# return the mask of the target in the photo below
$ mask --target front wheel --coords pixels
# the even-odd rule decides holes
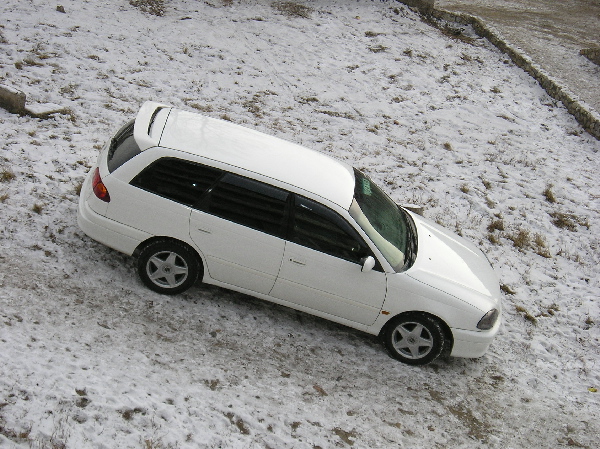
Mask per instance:
[[[382,336],[384,344],[390,355],[404,363],[414,365],[423,365],[433,362],[443,351],[447,342],[440,324],[437,319],[427,315],[413,313],[404,315],[393,319],[387,327]]]
[[[181,243],[170,241],[159,241],[148,244],[141,252],[138,259],[138,272],[141,279],[146,286],[159,293],[166,294],[178,294],[190,288],[196,281],[201,271],[201,267],[192,249]]]

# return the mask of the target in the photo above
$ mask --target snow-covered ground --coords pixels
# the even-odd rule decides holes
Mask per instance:
[[[397,3],[346,0],[305,2],[309,10],[271,1],[167,1],[163,17],[145,13],[125,0],[63,1],[65,13],[57,12],[55,3],[41,0],[5,0],[0,9],[0,83],[26,91],[30,102],[55,102],[72,111],[45,121],[0,112],[0,447],[15,448],[419,448],[517,448],[598,447],[600,440],[600,310],[599,306],[600,146],[529,77],[483,40],[452,40]],[[375,337],[239,294],[200,285],[180,296],[164,297],[145,289],[134,273],[134,261],[88,239],[76,226],[77,190],[103,142],[149,98],[230,120],[335,156],[369,172],[399,203],[423,203],[426,215],[480,244],[499,273],[504,292],[503,329],[487,355],[478,360],[452,359],[421,368],[405,366],[388,357]]]

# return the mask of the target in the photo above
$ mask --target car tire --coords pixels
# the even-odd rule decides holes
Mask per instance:
[[[144,284],[152,290],[162,294],[174,295],[189,289],[196,281],[202,272],[202,266],[193,249],[182,243],[171,241],[155,241],[143,248],[139,254],[137,267],[139,276]]]
[[[431,316],[423,314],[412,313],[399,316],[391,320],[382,335],[384,345],[391,356],[399,360],[404,363],[412,365],[425,365],[437,359],[444,350],[447,343],[441,326],[438,320]]]

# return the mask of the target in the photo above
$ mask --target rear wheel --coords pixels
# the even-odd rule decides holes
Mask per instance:
[[[185,244],[172,241],[156,241],[146,246],[140,253],[138,260],[138,272],[141,279],[146,286],[159,293],[166,294],[178,294],[190,288],[196,281],[202,270],[201,266],[193,250]]]
[[[382,336],[384,344],[391,356],[405,363],[413,365],[424,365],[432,362],[443,352],[446,344],[446,340],[441,326],[438,320],[428,315],[413,313],[399,316],[393,319],[387,327]]]

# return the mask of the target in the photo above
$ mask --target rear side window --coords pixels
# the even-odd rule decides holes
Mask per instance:
[[[206,212],[245,226],[276,236],[283,236],[285,227],[286,206],[289,193],[278,188],[250,179],[227,173],[218,183],[201,203],[198,208]]]
[[[140,154],[140,149],[133,136],[134,124],[134,119],[122,127],[111,140],[108,156],[108,168],[111,173],[126,162],[138,154]]]
[[[295,196],[294,219],[291,240],[300,245],[355,263],[361,263],[361,258],[372,254],[358,233],[339,215],[325,206],[303,197]]]
[[[222,175],[222,171],[214,168],[175,158],[161,158],[146,168],[131,181],[131,185],[135,186],[169,199],[190,206],[196,204],[200,198],[218,179]]]

